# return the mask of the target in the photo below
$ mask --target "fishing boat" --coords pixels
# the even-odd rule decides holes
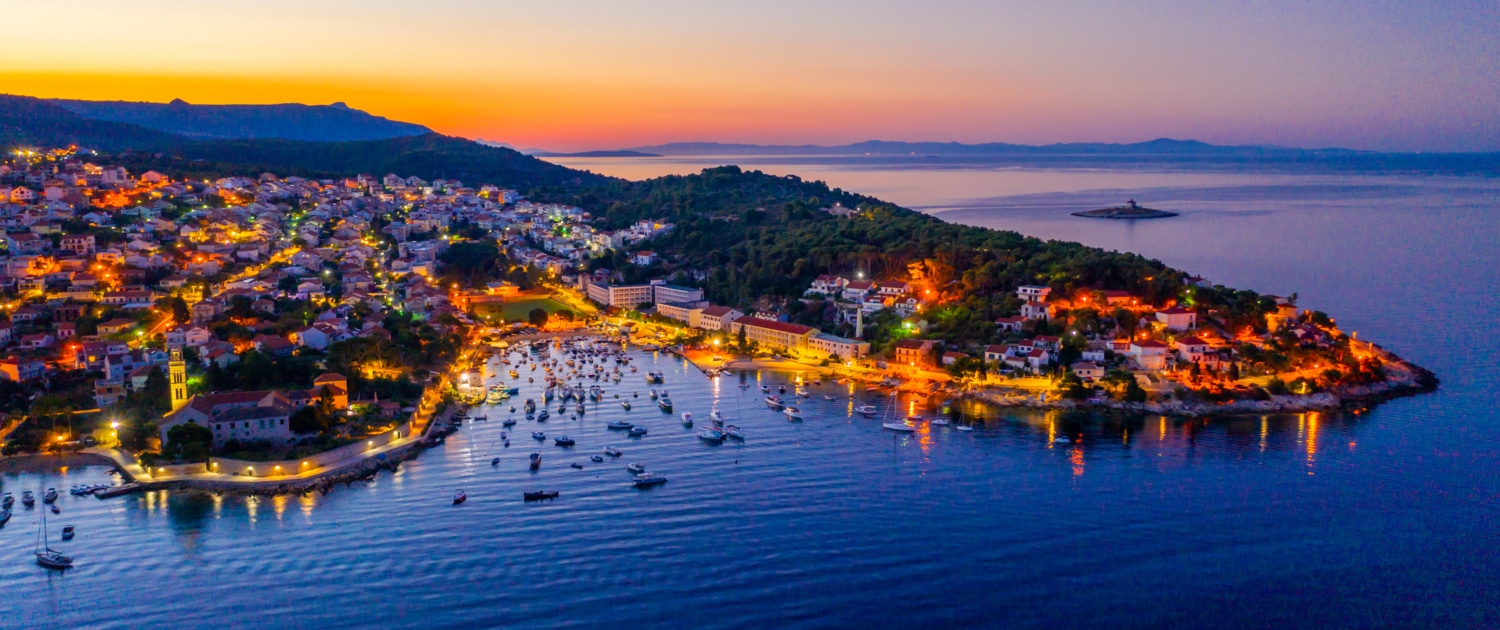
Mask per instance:
[[[608,446],[603,450],[606,454],[612,457],[620,457],[622,454],[622,452],[616,448],[612,446]]]
[[[638,437],[646,435],[648,431],[646,427],[638,425],[632,427],[629,431],[629,435],[636,437]]]
[[[694,423],[693,417],[691,412],[683,412],[681,415],[681,421],[683,426],[688,428],[692,428]]]
[[[452,504],[455,505],[461,504],[466,501],[467,497],[466,493],[462,489],[457,490],[453,496]]]
[[[743,441],[745,439],[745,435],[739,427],[735,425],[729,425],[723,430],[726,437]]]
[[[561,494],[557,491],[532,491],[523,493],[523,499],[526,501],[535,501],[553,499],[558,498]]]
[[[644,464],[640,463],[631,463],[627,465],[627,470],[632,473],[636,473],[637,474],[645,472]]]
[[[637,475],[632,482],[637,487],[646,487],[658,485],[665,483],[669,480],[663,475],[648,472]]]
[[[791,421],[799,421],[803,420],[803,414],[799,407],[792,405],[787,405],[783,410],[784,415]]]
[[[560,436],[554,439],[554,445],[562,447],[570,447],[575,445],[575,441],[571,438],[567,436]]]
[[[606,426],[610,429],[628,430],[634,426],[633,424],[628,422],[618,420],[609,422]]]
[[[724,440],[725,436],[724,432],[716,428],[706,428],[698,431],[698,437],[703,440],[713,442],[721,442]]]
[[[73,558],[50,548],[50,543],[46,530],[46,517],[44,513],[40,524],[41,534],[39,542],[43,543],[41,547],[35,554],[37,564],[45,568],[59,570],[64,570],[73,567]]]

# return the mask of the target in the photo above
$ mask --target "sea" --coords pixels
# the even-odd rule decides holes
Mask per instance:
[[[1366,411],[1195,420],[957,407],[953,424],[898,435],[852,409],[875,403],[886,413],[934,417],[942,401],[886,397],[804,374],[764,371],[708,377],[669,354],[631,351],[637,369],[667,372],[663,386],[628,372],[582,415],[501,427],[510,404],[478,410],[487,415],[397,470],[323,494],[255,498],[157,491],[108,500],[64,495],[47,523],[53,546],[76,557],[76,569],[51,573],[32,563],[41,511],[20,509],[0,533],[0,628],[355,628],[602,627],[614,623],[641,628],[1214,627],[1500,627],[1500,317],[1500,177],[1435,172],[1325,168],[1316,165],[1050,162],[1044,165],[891,159],[734,157],[555,159],[568,165],[635,179],[723,164],[817,179],[958,222],[1143,254],[1221,284],[1298,297],[1300,306],[1327,311],[1345,328],[1431,370],[1442,380],[1436,393],[1391,400]],[[110,480],[106,469],[86,468],[0,475],[0,490],[11,493]],[[675,415],[689,410],[703,423],[715,407],[747,433],[744,442],[704,443]],[[800,423],[765,408],[761,387],[795,386],[800,377],[810,391]],[[1180,216],[1131,222],[1073,217],[1069,213],[1131,201]],[[640,462],[670,482],[647,490],[631,486],[625,463]],[[517,401],[541,396],[525,367],[520,377],[494,376],[521,389]],[[648,426],[648,435],[633,439],[604,426],[617,418]],[[669,389],[676,414],[660,412],[648,398],[651,387]],[[524,503],[529,490],[558,490],[557,500]],[[591,462],[605,446],[617,446],[625,456]],[[63,524],[76,525],[75,539],[56,541]],[[543,453],[540,471],[526,469],[530,452]],[[572,449],[551,444],[558,434],[575,438]],[[470,498],[452,506],[457,488]]]

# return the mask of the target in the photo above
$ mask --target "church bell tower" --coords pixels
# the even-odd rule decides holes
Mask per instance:
[[[171,409],[174,413],[185,405],[188,399],[186,385],[186,368],[181,347],[174,345],[169,350],[169,363],[168,363],[170,383]]]

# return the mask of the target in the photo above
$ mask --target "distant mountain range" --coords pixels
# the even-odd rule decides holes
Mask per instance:
[[[50,99],[49,102],[87,119],[131,124],[150,129],[193,138],[208,139],[254,139],[267,138],[315,141],[373,140],[422,135],[432,131],[424,126],[391,120],[351,108],[341,102],[328,105],[281,104],[265,105],[193,105],[179,99],[166,103]]]
[[[1198,155],[1260,157],[1286,157],[1311,154],[1328,155],[1355,155],[1372,153],[1346,149],[1305,149],[1270,146],[1220,146],[1193,140],[1179,140],[1162,138],[1138,143],[1064,143],[1044,145],[1028,145],[1005,143],[968,144],[953,142],[902,142],[874,140],[839,146],[730,144],[711,142],[691,142],[635,147],[624,151],[667,156],[829,156],[1071,156],[1135,155],[1179,156]]]
[[[518,187],[563,186],[602,182],[608,178],[545,162],[510,149],[481,145],[473,141],[434,133],[420,126],[394,122],[336,106],[242,106],[216,106],[198,113],[164,115],[156,120],[179,120],[183,132],[170,132],[128,122],[90,118],[54,101],[22,96],[0,95],[0,148],[75,146],[112,153],[108,159],[136,170],[154,169],[176,176],[229,172],[263,172],[324,178],[342,177],[357,173],[414,175],[427,179],[459,179],[467,183],[493,183]],[[203,137],[207,129],[223,133],[262,133],[279,129],[276,133],[311,135],[343,139],[333,141],[268,137]],[[363,134],[388,133],[403,129],[402,135],[365,139],[348,139]],[[104,108],[113,111],[151,112],[153,108]],[[158,104],[155,108],[183,108]]]

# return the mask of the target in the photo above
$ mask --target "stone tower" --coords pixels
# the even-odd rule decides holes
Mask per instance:
[[[171,410],[175,412],[185,405],[188,399],[186,385],[186,368],[181,347],[175,345],[169,348],[169,373],[171,404]]]

